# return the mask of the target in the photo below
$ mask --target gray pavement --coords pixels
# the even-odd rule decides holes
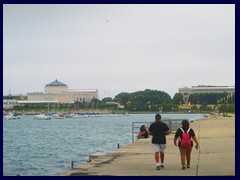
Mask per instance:
[[[173,143],[174,134],[167,135],[167,147],[165,153],[165,168],[160,170],[155,170],[155,166],[154,153],[151,144],[151,138],[139,140],[131,144],[114,151],[106,153],[97,153],[90,156],[91,162],[82,164],[74,168],[61,173],[61,176],[104,176],[102,175],[109,176],[207,176],[235,176],[235,117],[224,117],[212,115],[206,119],[195,121],[189,125],[194,129],[194,130],[200,144],[200,150],[192,149],[191,165],[190,169],[181,170],[180,155],[178,148]]]

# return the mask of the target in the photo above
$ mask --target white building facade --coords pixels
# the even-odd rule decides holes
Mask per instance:
[[[14,105],[15,107],[18,103],[19,102],[15,99],[3,99],[3,109],[7,109],[6,110],[14,108]]]
[[[93,98],[97,98],[98,100],[98,90],[96,89],[83,89],[85,90],[77,89],[69,89],[67,85],[61,82],[56,79],[56,80],[46,85],[45,84],[44,93],[40,92],[29,93],[27,94],[28,100],[29,101],[54,101],[60,103],[73,103],[77,101],[80,102],[90,102]]]
[[[192,86],[192,88],[185,87],[183,88],[179,88],[179,94],[180,92],[183,96],[183,99],[186,105],[187,103],[188,105],[189,97],[191,94],[208,93],[223,93],[225,92],[229,94],[235,93],[235,86],[207,86],[201,85],[203,86]]]

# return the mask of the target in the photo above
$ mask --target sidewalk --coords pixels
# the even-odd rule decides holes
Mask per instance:
[[[210,116],[209,118],[191,123],[190,125],[194,130],[200,144],[200,151],[193,148],[192,152],[191,165],[191,169],[181,170],[180,155],[178,148],[173,143],[174,134],[167,135],[167,147],[165,153],[165,168],[160,170],[155,170],[155,164],[154,155],[151,144],[151,138],[138,140],[137,142],[108,153],[97,153],[90,156],[91,162],[83,164],[75,168],[62,173],[61,176],[82,176],[91,175],[122,176],[195,176],[204,176],[208,175],[225,176],[235,176],[235,117],[230,117]]]

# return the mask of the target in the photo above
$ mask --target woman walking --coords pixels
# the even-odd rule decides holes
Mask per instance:
[[[193,145],[193,143],[192,138],[196,144],[195,147],[198,151],[199,145],[199,144],[196,137],[193,129],[189,127],[189,121],[187,120],[183,120],[182,123],[182,127],[177,130],[175,135],[174,142],[175,146],[177,146],[177,140],[179,139],[178,143],[179,151],[180,151],[182,168],[184,170],[186,169],[186,165],[185,160],[187,160],[187,168],[190,168],[191,154],[192,149]]]

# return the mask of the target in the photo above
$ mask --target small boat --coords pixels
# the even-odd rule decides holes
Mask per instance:
[[[91,117],[95,118],[96,117],[95,113],[91,113],[89,112],[85,114],[89,117]]]
[[[87,114],[78,114],[78,117],[81,118],[86,118],[91,117]]]
[[[64,119],[65,118],[64,115],[56,114],[52,114],[52,118],[55,119]]]
[[[39,114],[41,115],[36,115],[34,118],[34,119],[39,120],[50,120],[51,118],[52,117],[44,114]]]
[[[96,112],[95,117],[101,117],[103,116],[99,113],[97,113]]]
[[[110,114],[110,116],[115,117],[123,116],[123,114]]]
[[[73,119],[79,118],[79,115],[77,114],[69,113],[71,114],[67,114],[63,117],[68,118],[75,118]]]
[[[22,116],[16,113],[13,113],[9,112],[9,114],[3,117],[9,120],[14,120],[22,118],[20,117]]]
[[[91,117],[87,114],[78,112],[75,114],[80,118],[86,118]]]

